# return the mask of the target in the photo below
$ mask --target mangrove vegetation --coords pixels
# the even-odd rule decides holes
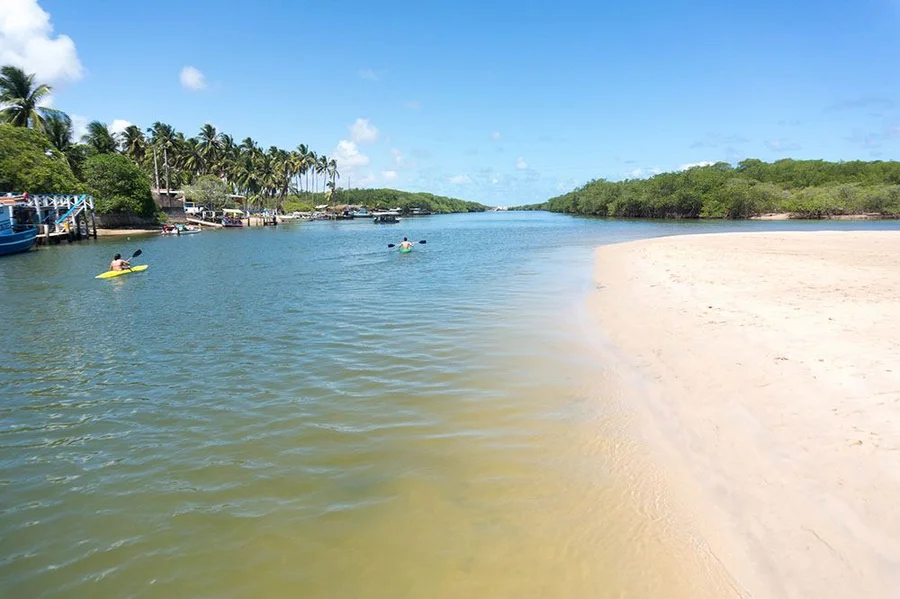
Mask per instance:
[[[820,160],[799,160],[785,159],[770,163],[748,158],[735,166],[723,162],[677,172],[663,173],[650,178],[620,181],[594,180],[579,188],[540,204],[518,207],[589,216],[648,218],[747,218],[765,214],[784,213],[800,218],[824,218],[843,215],[869,214],[883,216],[900,216],[900,162],[874,161],[831,162]]]

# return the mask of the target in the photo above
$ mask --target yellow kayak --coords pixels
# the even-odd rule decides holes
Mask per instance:
[[[110,278],[135,272],[140,272],[147,269],[149,265],[138,265],[119,271],[109,271],[99,274],[94,278],[101,279]]]

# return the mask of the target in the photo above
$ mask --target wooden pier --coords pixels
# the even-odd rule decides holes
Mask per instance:
[[[216,228],[223,228],[224,226],[223,224],[206,221],[199,219],[190,217],[186,217],[184,220],[188,222],[204,226]]]
[[[85,194],[25,194],[17,196],[8,196],[0,198],[0,202],[13,205],[17,220],[24,225],[31,224],[38,228],[37,244],[60,243],[63,239],[69,242],[97,237],[97,231],[93,196]]]

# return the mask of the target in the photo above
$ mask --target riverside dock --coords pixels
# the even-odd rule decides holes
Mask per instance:
[[[19,195],[11,195],[0,197],[0,203],[12,206],[18,222],[23,225],[30,224],[38,228],[37,243],[42,244],[60,243],[63,239],[69,242],[91,238],[97,239],[97,229],[93,196],[86,194],[31,194],[26,193]]]

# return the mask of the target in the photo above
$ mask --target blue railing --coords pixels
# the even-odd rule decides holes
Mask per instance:
[[[62,223],[74,212],[80,207],[83,206],[87,198],[87,195],[82,195],[76,203],[72,207],[56,220],[55,224],[58,225]]]

